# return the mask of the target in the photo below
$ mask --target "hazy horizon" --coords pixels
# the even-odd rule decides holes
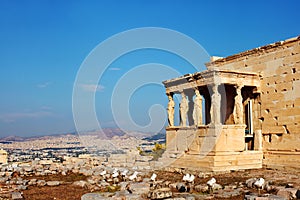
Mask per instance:
[[[224,57],[278,41],[298,36],[300,32],[300,28],[297,24],[300,17],[298,10],[300,2],[295,0],[281,1],[261,1],[257,0],[249,2],[241,1],[157,1],[70,1],[5,1],[0,1],[0,82],[1,93],[0,108],[0,138],[11,135],[22,136],[31,136],[47,134],[57,134],[76,131],[74,124],[72,110],[72,98],[73,86],[76,76],[81,65],[89,54],[97,45],[113,35],[130,29],[146,27],[160,27],[174,30],[182,33],[190,37],[202,45],[209,55]],[[130,72],[135,66],[147,63],[158,63],[170,66],[181,74],[194,73],[195,69],[185,60],[167,52],[147,49],[127,53],[114,61],[105,72],[98,84],[88,84],[82,85],[82,89],[88,92],[96,91],[95,104],[98,119],[102,127],[116,127],[111,108],[111,97],[115,85],[125,73]],[[145,127],[149,122],[148,109],[155,104],[159,104],[166,108],[168,102],[164,87],[160,85],[151,84],[138,89],[131,97],[129,109],[134,122]],[[117,104],[124,105],[123,99],[118,99]],[[137,78],[143,79],[146,75],[142,75]],[[204,71],[205,65],[199,67]]]

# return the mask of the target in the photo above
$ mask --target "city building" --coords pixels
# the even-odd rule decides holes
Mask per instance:
[[[8,156],[8,155],[7,151],[6,151],[2,149],[0,149],[0,164],[7,164]]]

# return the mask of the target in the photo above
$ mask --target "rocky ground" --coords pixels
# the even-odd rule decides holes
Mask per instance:
[[[103,169],[102,171],[96,174],[89,175],[85,175],[81,173],[67,173],[66,175],[58,174],[42,176],[37,176],[33,175],[20,177],[18,174],[11,174],[10,182],[5,182],[16,186],[14,192],[5,193],[6,184],[2,183],[0,199],[15,199],[36,200],[40,199],[73,200],[80,199],[84,200],[103,199],[251,199],[255,200],[280,199],[293,199],[300,198],[300,173],[294,172],[265,169],[236,171],[223,173],[210,173],[192,172],[179,170],[155,171],[154,173],[158,175],[153,182],[150,178],[153,172],[148,171],[141,171],[135,179],[131,180],[129,178],[133,171],[129,171],[127,176],[121,176],[121,168],[118,176],[113,177],[112,169]],[[262,190],[254,186],[255,178],[264,178],[265,182]],[[187,181],[183,181],[183,176],[188,173],[194,175],[195,179],[191,182]],[[217,183],[210,188],[206,183],[214,177]],[[104,170],[108,173],[104,175],[99,174]]]

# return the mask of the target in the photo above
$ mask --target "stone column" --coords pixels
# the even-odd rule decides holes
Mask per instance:
[[[233,113],[234,117],[234,123],[237,124],[243,124],[244,122],[243,116],[244,116],[243,102],[242,102],[243,100],[241,92],[241,90],[243,86],[241,85],[237,85],[235,86],[237,95],[235,96],[235,100]]]
[[[182,90],[181,94],[182,98],[180,105],[180,126],[182,126],[186,127],[187,125],[187,119],[188,105],[188,101],[186,97],[186,96]]]
[[[254,150],[262,151],[263,150],[262,143],[263,140],[262,135],[262,130],[256,130],[254,133]]]
[[[211,120],[210,124],[214,124],[217,125],[221,124],[220,118],[221,118],[220,112],[221,102],[221,95],[219,93],[218,88],[218,84],[215,84],[215,82],[212,86],[212,91],[213,93],[211,97],[211,103],[210,114]]]
[[[168,105],[167,111],[168,113],[168,122],[170,127],[174,126],[174,111],[175,103],[173,99],[173,94],[169,93],[167,95],[169,100]]]
[[[195,122],[193,118],[193,113],[194,103],[193,99],[194,93],[188,93],[188,101],[189,99],[188,106],[188,120],[189,126],[191,126],[195,124]]]
[[[196,95],[194,101],[194,105],[193,116],[194,124],[197,126],[202,124],[202,103],[203,99],[201,95],[200,94],[198,89],[195,89],[195,93]]]

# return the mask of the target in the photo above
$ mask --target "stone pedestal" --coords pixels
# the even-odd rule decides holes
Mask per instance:
[[[220,171],[244,169],[261,168],[262,166],[263,152],[259,150],[245,151],[245,125],[204,125],[196,127],[167,127],[167,146],[166,155],[176,154],[176,156],[173,160],[169,160],[164,164],[169,166],[169,167],[194,169],[206,171]],[[163,161],[162,157],[161,161]]]

